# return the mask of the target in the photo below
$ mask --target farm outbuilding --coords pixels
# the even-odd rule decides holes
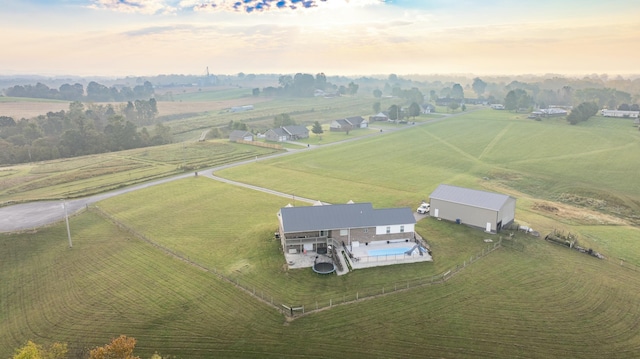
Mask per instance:
[[[443,184],[441,184],[430,194],[430,201],[431,215],[435,217],[457,222],[484,229],[488,232],[497,232],[515,220],[515,211],[516,199],[508,195],[466,188]]]

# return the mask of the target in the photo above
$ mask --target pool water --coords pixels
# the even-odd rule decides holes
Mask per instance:
[[[396,255],[403,254],[412,249],[410,248],[406,248],[402,247],[404,248],[388,248],[382,249],[368,250],[368,255],[371,256],[377,256]]]

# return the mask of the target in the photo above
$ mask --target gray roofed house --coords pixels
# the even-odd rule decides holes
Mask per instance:
[[[285,126],[277,128],[271,129],[265,132],[265,136],[266,140],[271,141],[280,142],[291,141],[295,141],[300,139],[309,138],[309,130],[305,126],[297,125],[293,125],[291,126]]]
[[[331,122],[330,127],[330,131],[348,131],[352,129],[364,128],[368,128],[368,121],[363,118],[364,117],[358,116],[355,116],[342,119],[338,119]]]
[[[441,184],[431,193],[430,198],[431,215],[448,220],[466,224],[484,229],[488,232],[497,232],[515,220],[515,207],[516,199],[508,195],[466,188],[443,184]]]
[[[374,209],[371,203],[354,203],[317,206],[291,207],[282,207],[278,213],[281,243],[285,252],[301,252],[305,250],[315,251],[319,248],[325,248],[332,243],[349,243],[353,241],[366,242],[382,241],[404,239],[413,241],[416,221],[410,208],[396,208]]]
[[[253,141],[254,137],[252,133],[248,131],[238,130],[233,130],[229,135],[229,141],[235,142],[236,141],[240,140],[249,141]]]
[[[377,114],[369,117],[369,122],[380,121],[388,121],[389,117],[385,114],[382,112],[381,112]]]

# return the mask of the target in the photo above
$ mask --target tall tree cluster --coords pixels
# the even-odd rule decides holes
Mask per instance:
[[[271,86],[262,89],[262,94],[266,96],[281,96],[304,97],[313,97],[316,90],[321,90],[327,92],[331,91],[343,94],[356,94],[358,90],[358,85],[353,81],[346,86],[343,85],[339,87],[334,84],[330,83],[324,73],[319,73],[314,76],[310,74],[302,73],[297,73],[293,76],[289,75],[281,75],[278,79],[278,87]]]
[[[0,164],[11,164],[47,160],[143,147],[171,143],[172,137],[170,129],[160,123],[156,124],[153,135],[146,128],[138,129],[138,125],[151,123],[155,116],[154,108],[155,101],[138,100],[134,104],[130,102],[132,108],[115,109],[112,105],[101,105],[91,104],[86,106],[79,102],[71,102],[68,111],[50,112],[35,118],[16,121],[12,117],[0,116]],[[132,116],[128,115],[128,110],[133,112]]]

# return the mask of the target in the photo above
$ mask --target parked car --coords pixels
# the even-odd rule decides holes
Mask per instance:
[[[430,210],[430,204],[428,203],[424,203],[424,202],[418,207],[417,212],[417,213],[422,214],[428,214]]]

